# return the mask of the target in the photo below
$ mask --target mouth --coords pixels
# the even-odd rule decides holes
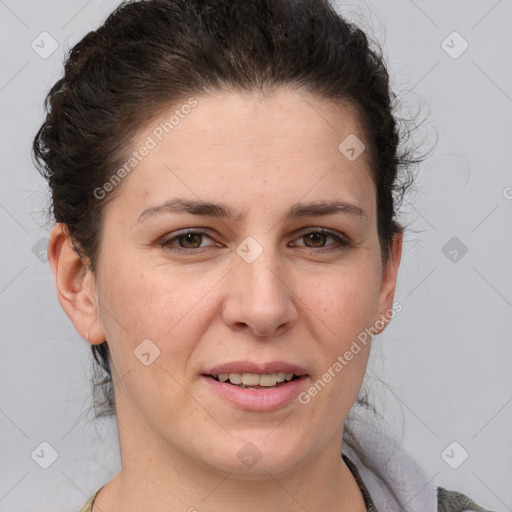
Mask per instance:
[[[251,362],[246,360],[226,363],[208,369],[200,375],[215,396],[241,410],[254,411],[265,411],[276,410],[292,403],[297,396],[306,386],[309,380],[309,376],[303,367],[282,361],[277,361],[262,363]]]
[[[299,379],[301,376],[294,373],[276,372],[274,373],[263,374],[251,373],[221,373],[217,375],[204,375],[218,382],[229,384],[242,389],[262,389],[275,389],[289,382]]]

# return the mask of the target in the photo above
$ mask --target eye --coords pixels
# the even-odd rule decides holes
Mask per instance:
[[[327,251],[341,249],[349,245],[348,241],[339,235],[330,231],[323,229],[319,229],[317,230],[311,231],[304,234],[297,240],[304,240],[304,246],[310,249],[326,249]],[[324,245],[329,238],[335,241],[335,244],[329,244],[328,246]],[[311,252],[326,252],[322,251],[314,250]]]
[[[199,231],[188,230],[163,239],[159,244],[160,247],[164,247],[172,251],[183,252],[192,252],[196,249],[204,248],[205,247],[202,243],[204,238],[213,240],[205,231]]]
[[[193,253],[204,252],[199,249],[208,250],[207,248],[213,246],[222,247],[222,245],[216,242],[204,231],[188,229],[163,239],[159,242],[159,246],[171,251],[183,253]],[[349,245],[349,241],[336,233],[323,229],[317,229],[301,235],[297,240],[304,240],[304,245],[298,244],[299,247],[304,247],[311,250],[310,252],[319,253],[335,250],[340,250]],[[210,240],[215,243],[204,245],[205,239]],[[334,240],[334,244],[325,244],[330,239]]]

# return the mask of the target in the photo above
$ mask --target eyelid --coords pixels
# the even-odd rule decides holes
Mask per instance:
[[[309,234],[322,234],[332,238],[337,243],[322,247],[315,248],[304,245],[300,245],[312,253],[320,253],[338,249],[343,249],[350,245],[350,240],[344,234],[324,228],[311,226],[303,228],[294,235],[294,241],[300,239]],[[208,228],[188,228],[171,233],[161,238],[158,243],[159,247],[166,248],[172,251],[191,254],[203,252],[209,247],[214,246],[214,244],[208,246],[193,248],[185,248],[177,246],[171,246],[170,242],[186,234],[195,234],[204,236],[209,238],[219,245],[219,243],[215,241]]]
[[[316,234],[319,233],[328,236],[332,238],[337,242],[339,246],[345,246],[349,245],[350,241],[344,234],[329,229],[316,227],[308,227],[303,230],[299,231],[299,235],[295,235],[296,239],[300,239],[305,236],[312,233]],[[317,248],[311,248],[304,245],[301,247],[306,247],[314,252],[318,252],[324,250],[328,250],[329,246]]]
[[[205,236],[213,240],[214,240],[208,228],[189,228],[170,233],[161,238],[158,242],[159,247],[170,246],[170,242],[184,235],[189,234],[195,234]],[[205,249],[203,247],[192,249],[177,247],[178,250],[189,252],[197,251],[199,249]]]

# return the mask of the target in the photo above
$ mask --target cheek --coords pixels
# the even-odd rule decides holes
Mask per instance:
[[[133,351],[146,339],[152,340],[158,348],[163,357],[159,362],[166,361],[166,366],[170,363],[178,369],[181,361],[188,357],[194,347],[194,340],[199,339],[207,319],[204,313],[205,298],[216,281],[205,276],[199,279],[183,273],[168,271],[158,267],[145,267],[139,263],[129,264],[124,257],[121,265],[105,264],[100,290],[100,314],[116,364],[123,370],[134,365]]]
[[[306,296],[304,313],[312,319],[310,325],[314,324],[319,326],[313,336],[318,345],[321,360],[318,366],[318,373],[312,376],[312,386],[307,392],[311,400],[318,400],[316,405],[327,408],[325,414],[338,420],[346,414],[356,399],[364,377],[371,345],[371,337],[366,330],[373,325],[378,307],[378,269],[365,262],[361,267],[355,266],[343,269],[328,278],[310,280],[309,295],[304,289],[301,295]]]
[[[323,277],[312,277],[302,284],[306,285],[299,295],[304,298],[307,314],[316,316],[323,327],[324,335],[317,339],[330,339],[334,348],[341,349],[367,327],[371,326],[375,319],[375,315],[378,308],[378,292],[379,292],[377,271],[369,264],[364,263],[358,267],[344,268]]]
[[[199,339],[201,324],[194,307],[209,287],[200,280],[192,287],[183,276],[169,275],[160,270],[133,266],[123,260],[123,266],[105,265],[100,291],[102,306],[100,310],[112,358],[112,370],[115,381],[120,382],[115,392],[120,401],[128,399],[137,403],[140,410],[145,410],[148,417],[158,417],[162,414],[161,405],[167,401],[174,404],[172,410],[188,414],[186,396],[180,383],[184,382],[187,362],[195,346],[195,340]],[[155,390],[159,390],[159,399],[155,401]],[[139,272],[132,272],[131,268],[139,268]],[[172,414],[171,409],[164,414]]]

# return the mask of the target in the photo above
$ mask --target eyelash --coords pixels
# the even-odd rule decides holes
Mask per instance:
[[[213,240],[205,231],[186,230],[161,241],[158,246],[173,252],[198,254],[207,251],[208,247],[189,248],[177,247],[173,247],[171,244],[180,237],[189,234],[193,234],[205,236]],[[302,246],[311,253],[323,253],[335,250],[342,250],[351,244],[347,240],[336,234],[326,229],[321,228],[315,230],[309,231],[301,235],[299,238],[300,239],[312,234],[322,234],[327,236],[336,241],[338,245],[317,248],[313,248]]]

